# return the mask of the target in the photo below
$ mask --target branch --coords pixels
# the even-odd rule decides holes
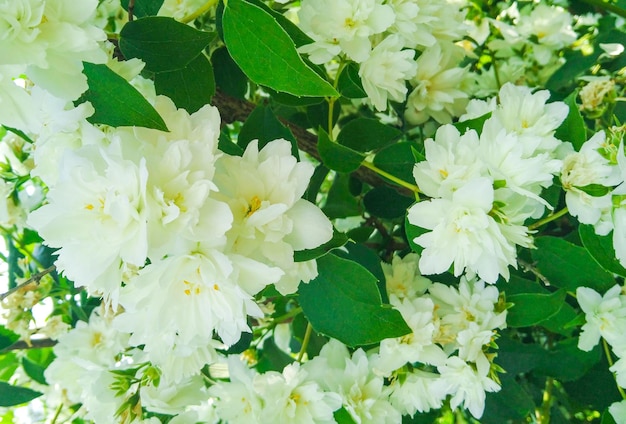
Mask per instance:
[[[226,123],[231,123],[237,121],[244,122],[256,107],[254,103],[226,95],[218,90],[213,98],[212,103],[219,109],[222,121]],[[317,148],[317,136],[303,128],[283,118],[279,118],[284,125],[288,127],[296,138],[299,148],[313,157],[321,161]],[[404,188],[389,183],[374,172],[361,165],[359,169],[352,173],[354,177],[374,187],[386,185],[395,188],[400,194],[410,197],[414,197],[412,192]]]
[[[32,349],[51,347],[55,346],[58,342],[55,340],[47,338],[43,339],[36,339],[30,340],[30,344],[25,341],[19,341],[9,346],[4,349],[0,350],[0,353],[4,353],[15,350]]]
[[[38,283],[41,279],[43,277],[48,274],[52,272],[57,268],[53,265],[46,269],[33,275],[27,280],[20,284],[8,290],[7,292],[0,294],[0,301],[2,301],[13,293],[27,286],[32,283]]]

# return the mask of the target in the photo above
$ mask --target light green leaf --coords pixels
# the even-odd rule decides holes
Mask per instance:
[[[222,20],[224,35],[224,41],[233,59],[250,79],[256,83],[270,88],[297,96],[317,97],[326,96],[337,97],[338,93],[331,85],[308,66],[304,62],[298,53],[294,42],[271,14],[259,7],[242,0],[229,0],[225,8]]]
[[[153,72],[165,72],[183,69],[199,55],[216,35],[211,33],[197,30],[188,25],[178,22],[172,18],[155,16],[140,19],[127,23],[122,29],[120,33],[119,47],[126,58],[138,58],[146,62],[146,69]]]
[[[411,332],[398,311],[382,304],[375,277],[359,264],[329,254],[318,259],[318,276],[308,284],[300,284],[298,292],[300,304],[307,318],[315,331],[337,339],[349,346],[370,345],[386,338],[399,337]]]
[[[365,158],[365,155],[331,140],[326,132],[320,127],[318,131],[318,151],[325,166],[338,172],[349,173],[357,170]]]
[[[166,124],[151,104],[132,86],[128,82],[105,65],[85,63],[83,72],[87,77],[89,88],[76,102],[81,103],[88,100],[95,109],[95,113],[87,119],[90,123],[105,124],[113,127],[126,126],[136,126],[168,131]]]
[[[10,384],[0,381],[0,407],[6,407],[13,406],[25,403],[42,395],[43,394],[24,387],[10,385]]]
[[[215,83],[212,66],[208,59],[201,53],[187,65],[183,68],[176,70],[165,72],[160,72],[155,75],[155,85],[156,93],[168,96],[178,108],[183,108],[190,114],[195,112],[205,105],[209,103],[212,97],[215,93]]]
[[[586,249],[568,242],[560,238],[547,236],[536,238],[535,243],[537,249],[531,251],[532,258],[537,263],[537,267],[553,286],[565,289],[569,291],[575,291],[577,287],[583,286],[592,288],[603,293],[615,284],[615,280],[612,275],[600,267]]]
[[[616,258],[611,235],[600,236],[595,233],[593,226],[580,224],[579,229],[579,235],[584,246],[590,254],[603,269],[626,278],[626,270]]]
[[[2,325],[0,325],[0,351],[10,346],[19,340],[19,335],[8,329]]]
[[[360,118],[356,118],[345,125],[337,137],[337,142],[340,144],[360,152],[365,152],[380,149],[395,141],[402,135],[402,131],[388,125],[383,124],[378,119]]]
[[[566,290],[559,290],[553,293],[531,293],[519,294],[508,296],[506,300],[514,304],[512,308],[508,310],[507,321],[508,326],[512,328],[533,326],[539,324],[553,316],[559,312],[564,302],[566,295]]]

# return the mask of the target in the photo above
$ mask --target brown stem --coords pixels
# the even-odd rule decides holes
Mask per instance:
[[[45,339],[37,339],[31,340],[29,344],[25,341],[19,341],[11,345],[0,351],[0,353],[5,353],[9,351],[17,350],[30,349],[34,349],[48,347],[54,347],[58,342],[52,339],[47,338]]]
[[[131,22],[133,21],[134,17],[133,13],[134,11],[135,0],[129,0],[128,5],[128,21]]]

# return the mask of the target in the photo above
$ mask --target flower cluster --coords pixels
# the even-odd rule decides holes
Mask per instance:
[[[499,102],[493,99],[487,101],[473,100],[468,107],[468,113],[462,117],[463,121],[486,116],[480,136],[473,128],[461,134],[455,126],[445,125],[439,128],[434,139],[425,140],[425,160],[415,165],[414,176],[421,191],[432,199],[417,203],[408,210],[409,223],[430,230],[413,241],[424,248],[419,267],[426,274],[443,273],[452,265],[454,274],[458,276],[465,272],[479,277],[489,283],[495,283],[499,275],[509,280],[508,266],[516,266],[516,246],[532,247],[532,238],[524,223],[527,219],[541,217],[546,207],[551,207],[540,195],[542,190],[552,185],[553,178],[561,169],[561,152],[570,146],[553,137],[555,131],[568,114],[568,108],[563,102],[546,103],[550,94],[546,90],[533,93],[529,88],[505,84],[499,92]]]

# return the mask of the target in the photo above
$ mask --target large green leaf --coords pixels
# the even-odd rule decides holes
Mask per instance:
[[[331,140],[327,133],[320,127],[318,131],[318,151],[325,166],[336,171],[346,173],[352,172],[359,168],[359,167],[365,158],[365,155]]]
[[[228,51],[225,47],[221,47],[213,52],[211,59],[214,70],[216,85],[225,93],[231,96],[244,99],[248,88],[248,80],[245,75],[233,60]]]
[[[183,69],[199,55],[216,35],[211,33],[197,30],[188,25],[178,22],[172,18],[164,17],[147,17],[127,23],[122,29],[120,33],[119,47],[126,58],[138,58],[146,62],[146,69],[153,72],[163,72]]]
[[[350,191],[350,186],[352,179],[350,174],[339,173],[335,177],[327,197],[326,202],[322,210],[330,219],[343,218],[361,215],[363,211],[359,202]]]
[[[414,203],[413,199],[401,195],[395,190],[389,187],[381,186],[382,187],[377,187],[367,192],[363,199],[363,202],[366,210],[373,215],[376,216],[387,219],[399,218],[405,215],[408,207]]]
[[[602,353],[600,346],[597,346],[589,352],[582,351],[577,347],[578,337],[557,342],[555,346],[548,351],[548,355],[542,357],[535,368],[535,372],[548,376],[553,377],[562,381],[573,381],[582,377],[596,364],[600,361]]]
[[[398,311],[382,305],[380,294],[376,285],[376,278],[359,264],[330,254],[318,259],[318,277],[309,283],[299,285],[299,301],[308,320],[316,331],[339,340],[349,346],[367,345],[379,342],[383,339],[402,336],[411,332]]]
[[[167,131],[167,126],[158,113],[146,99],[122,77],[117,74],[105,65],[85,63],[83,72],[87,77],[89,89],[77,100],[77,104],[88,100],[95,109],[95,113],[87,119],[90,123],[105,124],[113,127],[126,126],[137,126]]]
[[[229,0],[226,5],[222,19],[225,43],[233,59],[250,79],[256,83],[280,91],[299,96],[315,97],[322,96],[338,96],[336,90],[305,63],[297,52],[294,42],[289,35],[270,13],[257,6],[241,0]]]
[[[535,240],[536,250],[530,251],[539,271],[555,286],[572,292],[581,286],[589,287],[603,293],[615,284],[615,280],[612,275],[600,267],[585,248],[570,243],[560,238],[559,237],[539,237]]]
[[[587,250],[600,266],[609,272],[617,274],[623,277],[626,277],[626,270],[616,258],[613,246],[612,238],[610,235],[600,236],[595,233],[593,226],[580,224],[579,229],[579,235],[583,244]]]
[[[42,395],[42,393],[23,387],[11,385],[5,382],[0,381],[0,407],[6,407],[13,406],[25,403]]]
[[[301,262],[315,259],[324,255],[330,251],[334,249],[342,246],[346,244],[349,240],[345,233],[340,232],[333,228],[333,237],[329,241],[314,249],[305,250],[299,251],[294,252],[294,262]]]
[[[191,114],[195,112],[205,105],[209,103],[212,97],[215,93],[215,83],[212,66],[208,59],[202,53],[183,68],[171,71],[157,73],[155,76],[155,87],[157,94],[161,94],[169,97],[178,108],[183,108]]]
[[[165,0],[135,0],[134,5],[133,11],[133,15],[137,18],[148,16],[152,16],[156,15],[159,11],[161,7]],[[121,4],[124,9],[128,11],[129,0],[121,0]]]
[[[368,97],[364,90],[359,73],[359,66],[353,62],[349,62],[343,69],[343,70],[339,76],[338,83],[338,89],[342,96],[353,99],[363,98]]]
[[[486,396],[485,405],[485,411],[481,420],[481,424],[499,424],[513,420],[521,420],[527,416],[535,407],[532,397],[524,389],[512,376],[505,374],[502,378],[501,390],[496,393],[490,393]]]
[[[564,101],[569,107],[569,111],[568,115],[562,124],[555,132],[555,136],[561,140],[571,142],[577,152],[587,139],[585,124],[576,102],[576,98],[579,92],[573,91]]]
[[[553,293],[529,293],[512,295],[507,297],[507,302],[511,302],[515,306],[508,310],[507,321],[508,326],[512,328],[533,326],[542,322],[548,319],[559,312],[564,302],[566,295],[565,290],[559,290]]]
[[[365,152],[382,148],[398,139],[403,133],[398,129],[382,123],[378,119],[360,118],[356,118],[345,125],[337,137],[337,142],[356,151]]]

